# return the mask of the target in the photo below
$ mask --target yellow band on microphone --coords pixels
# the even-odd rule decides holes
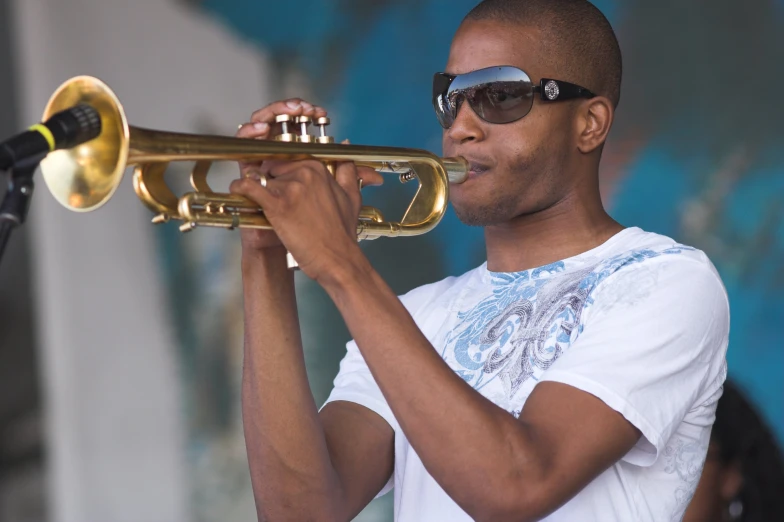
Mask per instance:
[[[53,135],[49,129],[44,125],[39,123],[31,126],[28,130],[38,132],[45,138],[48,143],[50,150],[51,151],[55,150],[55,139]]]

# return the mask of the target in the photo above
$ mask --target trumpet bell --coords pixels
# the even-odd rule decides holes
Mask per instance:
[[[97,209],[109,200],[120,184],[128,159],[130,143],[130,128],[122,105],[112,90],[100,80],[87,76],[79,76],[68,81],[60,86],[50,99],[45,109],[42,120],[47,121],[51,115],[79,104],[84,103],[94,107],[101,116],[102,130],[100,136],[88,142],[71,149],[58,150],[51,153],[41,162],[41,168],[46,185],[57,201],[69,209],[78,212],[86,212]]]

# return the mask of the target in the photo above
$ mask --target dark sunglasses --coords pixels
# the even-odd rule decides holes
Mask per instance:
[[[438,120],[444,129],[448,129],[452,126],[463,100],[467,100],[471,108],[480,118],[489,123],[501,124],[514,122],[526,116],[532,108],[535,93],[539,93],[543,102],[552,102],[580,98],[591,98],[597,96],[587,89],[564,81],[542,78],[539,85],[534,85],[527,73],[515,67],[509,66],[495,66],[458,75],[443,73],[435,73],[433,81],[433,103]]]

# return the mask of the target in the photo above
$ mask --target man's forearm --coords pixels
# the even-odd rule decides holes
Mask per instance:
[[[323,519],[339,508],[340,486],[329,456],[322,427],[307,379],[296,307],[293,274],[286,268],[284,252],[243,258],[243,274],[245,326],[245,342],[242,389],[242,405],[244,428],[252,482],[260,520],[305,520],[316,514]]]

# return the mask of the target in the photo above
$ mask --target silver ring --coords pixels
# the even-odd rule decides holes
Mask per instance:
[[[267,186],[267,178],[266,176],[262,174],[260,177],[259,181],[261,186],[264,188],[268,187]]]

